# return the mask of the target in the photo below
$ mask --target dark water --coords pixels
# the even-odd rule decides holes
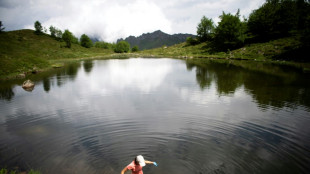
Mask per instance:
[[[128,59],[124,60],[106,60],[88,61],[57,70],[51,74],[41,74],[30,77],[37,84],[31,93],[21,89],[21,81],[10,84],[0,83],[0,167],[12,168],[17,167],[22,170],[33,168],[47,174],[64,173],[118,173],[140,153],[148,160],[157,161],[158,167],[150,165],[144,167],[144,173],[177,174],[233,173],[310,173],[310,94],[309,75],[286,67],[259,64],[256,69],[242,68],[226,63],[211,63],[197,65],[180,60],[166,59]]]

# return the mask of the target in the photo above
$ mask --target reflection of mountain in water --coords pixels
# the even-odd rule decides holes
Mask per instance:
[[[285,107],[292,107],[302,105],[309,107],[310,103],[309,98],[310,98],[309,83],[307,74],[300,73],[295,69],[283,66],[284,67],[273,65],[255,63],[255,69],[251,70],[236,66],[229,62],[221,63],[210,62],[196,63],[187,60],[187,69],[190,70],[194,67],[196,68],[196,79],[202,90],[209,88],[212,82],[216,84],[216,88],[219,95],[234,94],[237,89],[243,86],[250,95],[254,98],[261,108],[265,108],[269,106],[280,108]]]

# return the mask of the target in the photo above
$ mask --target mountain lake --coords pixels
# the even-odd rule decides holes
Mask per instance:
[[[158,166],[148,165],[143,168],[144,174],[185,174],[228,173],[233,174],[264,173],[310,173],[310,74],[289,66],[259,63],[252,65],[254,69],[247,65],[239,66],[228,61],[224,62],[208,61],[200,64],[185,60],[163,58],[159,59],[147,58],[132,58],[126,59],[92,60],[79,62],[50,72],[44,72],[26,77],[35,82],[33,91],[26,91],[21,86],[24,80],[1,81],[0,86],[0,167],[23,170],[35,169],[45,174],[101,173],[108,174],[119,174],[123,168],[133,161],[136,155],[143,155],[146,160],[156,161]],[[248,64],[244,60],[239,64]]]

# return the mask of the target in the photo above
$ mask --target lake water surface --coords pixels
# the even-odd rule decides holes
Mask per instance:
[[[2,82],[0,90],[0,167],[12,168],[17,167],[22,170],[31,168],[40,170],[44,174],[98,173],[117,174],[132,161],[136,155],[142,154],[145,159],[158,162],[158,168],[150,164],[143,168],[145,174],[162,174],[249,173],[310,173],[310,94],[309,75],[286,67],[275,66],[265,67],[267,71],[261,71],[259,66],[255,71],[225,63],[210,62],[199,66],[182,60],[168,59],[148,59],[134,58],[122,60],[104,60],[86,61],[57,70],[52,74],[41,74],[30,77],[37,84],[32,92],[23,91],[20,81],[9,85]]]

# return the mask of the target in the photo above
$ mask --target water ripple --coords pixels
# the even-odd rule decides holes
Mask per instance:
[[[157,60],[153,59],[129,59],[127,60],[95,61],[87,72],[83,72],[83,66],[71,67],[48,79],[50,86],[44,82],[38,82],[33,93],[27,93],[19,86],[14,88],[14,97],[9,101],[0,101],[0,165],[42,169],[42,173],[118,173],[139,154],[144,155],[147,160],[158,161],[159,167],[149,166],[144,167],[145,173],[287,173],[309,173],[310,151],[309,126],[310,122],[309,111],[306,100],[298,102],[302,95],[306,95],[305,91],[294,97],[295,88],[288,87],[289,96],[284,96],[276,91],[266,93],[256,81],[261,81],[262,75],[240,69],[234,73],[228,68],[223,69],[218,65],[204,69],[197,67],[195,71],[187,71],[183,61],[168,59]],[[224,76],[241,72],[235,85],[229,78],[219,79]],[[254,80],[254,87],[250,82]],[[200,74],[195,74],[199,70]]]

